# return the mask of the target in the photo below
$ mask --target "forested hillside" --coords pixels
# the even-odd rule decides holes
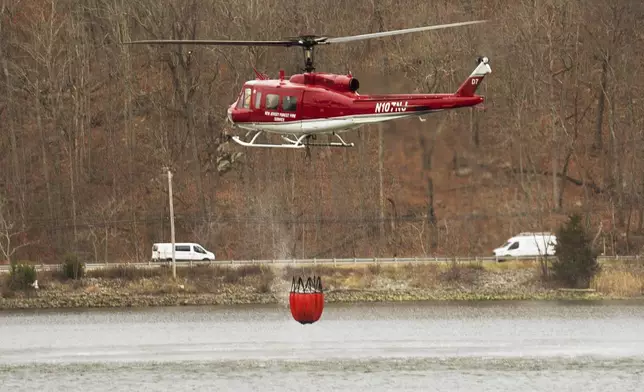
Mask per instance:
[[[68,251],[78,252],[91,261],[143,261],[149,259],[152,242],[170,241],[167,176],[164,167],[172,168],[177,241],[197,241],[215,252],[219,259],[305,257],[488,255],[509,236],[520,231],[554,231],[572,210],[582,212],[599,249],[608,253],[639,253],[644,224],[644,2],[628,0],[497,0],[483,1],[303,0],[296,2],[277,0],[0,0],[0,260],[14,258],[56,263]],[[475,67],[478,55],[489,56],[492,70],[478,91],[488,99],[484,107],[432,114],[426,121],[402,120],[348,134],[346,140],[356,143],[355,149],[312,149],[309,157],[304,151],[247,149],[227,141],[226,107],[236,99],[244,81],[255,78],[253,67],[274,77],[283,69],[289,74],[299,72],[303,58],[300,49],[123,45],[118,42],[142,39],[278,39],[304,34],[338,36],[486,18],[485,24],[317,48],[316,67],[321,72],[351,73],[361,81],[361,92],[453,92]]]

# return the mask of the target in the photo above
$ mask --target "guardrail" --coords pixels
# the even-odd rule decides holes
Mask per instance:
[[[394,258],[330,258],[296,259],[234,260],[199,261],[176,261],[176,267],[191,267],[199,265],[226,266],[234,266],[258,264],[281,265],[340,265],[363,264],[386,264],[409,263],[444,263],[448,262],[469,263],[494,263],[502,261],[526,261],[530,260],[537,261],[536,257],[511,257],[507,258],[489,257],[478,257],[430,257]],[[168,266],[172,263],[166,261],[156,262],[150,261],[141,263],[86,263],[86,270],[116,267],[156,268]],[[639,260],[644,258],[638,255],[633,256],[599,256],[597,260],[601,263],[623,260]],[[35,264],[36,270],[41,271],[55,270],[61,267],[61,264]],[[6,273],[10,270],[10,265],[0,265],[0,273]]]

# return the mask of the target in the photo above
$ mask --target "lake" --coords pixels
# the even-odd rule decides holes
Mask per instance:
[[[281,306],[189,307],[126,309],[0,311],[0,391],[68,390],[106,391],[144,390],[149,391],[187,390],[206,391],[301,391],[305,389],[342,391],[530,391],[641,391],[644,378],[644,302],[441,302],[369,304],[327,304],[320,321],[311,325],[301,325],[292,319],[288,308]]]

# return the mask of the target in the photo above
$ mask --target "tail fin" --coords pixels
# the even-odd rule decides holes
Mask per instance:
[[[485,75],[492,72],[489,65],[489,61],[487,57],[478,57],[478,65],[475,69],[470,75],[463,83],[458,89],[454,95],[464,97],[469,97],[473,96],[477,89],[480,83],[483,79]]]

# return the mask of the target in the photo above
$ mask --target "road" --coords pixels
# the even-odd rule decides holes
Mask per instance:
[[[203,261],[176,261],[177,267],[189,267],[206,264],[210,265],[227,266],[236,266],[254,264],[283,265],[337,265],[366,264],[387,264],[410,263],[444,263],[448,262],[469,263],[495,263],[499,261],[494,257],[416,257],[412,258],[335,258],[313,259],[278,259],[256,260],[231,260]],[[91,270],[112,267],[121,267],[126,266],[140,268],[157,268],[168,265],[168,262],[150,262],[140,263],[86,263],[86,270]],[[601,263],[605,263],[618,260],[639,260],[641,256],[600,256],[597,260]],[[36,270],[39,271],[54,270],[60,268],[61,264],[35,264]],[[0,273],[7,273],[10,269],[10,265],[0,265]],[[535,257],[517,257],[510,260],[531,260],[535,261]]]

